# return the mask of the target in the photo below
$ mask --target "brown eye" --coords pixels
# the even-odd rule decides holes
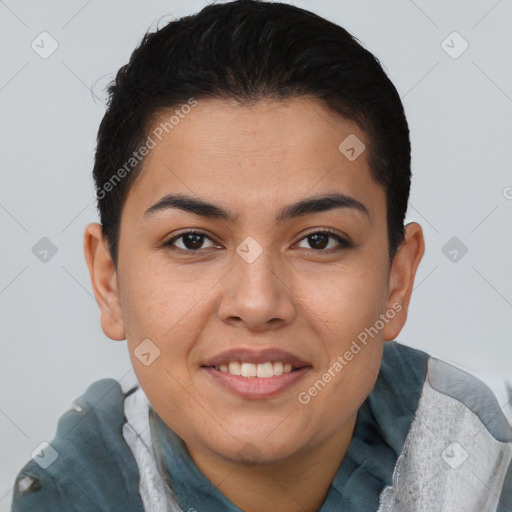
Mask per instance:
[[[186,232],[174,237],[164,244],[167,246],[174,247],[179,250],[191,252],[198,251],[203,248],[203,244],[206,239],[211,241],[213,247],[214,245],[210,238],[205,234],[200,232],[190,231],[191,232]],[[181,246],[174,243],[182,239]]]
[[[301,242],[306,241],[310,245],[305,249],[313,249],[318,252],[331,252],[324,249],[331,249],[335,251],[340,250],[343,248],[350,247],[350,243],[338,235],[330,231],[318,231],[309,234],[301,240]],[[329,239],[334,240],[338,244],[334,243],[329,247]]]
[[[325,234],[315,233],[317,234],[309,235],[308,238],[309,242],[313,249],[324,249],[328,244],[330,236]]]

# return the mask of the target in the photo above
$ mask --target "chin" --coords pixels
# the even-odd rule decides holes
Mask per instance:
[[[248,466],[262,464],[270,464],[293,456],[297,451],[297,447],[291,448],[291,441],[289,437],[286,440],[286,445],[283,445],[283,440],[272,443],[263,435],[261,438],[252,438],[247,437],[243,439],[236,438],[220,445],[206,445],[209,452],[214,454],[217,457],[235,463],[240,463]]]

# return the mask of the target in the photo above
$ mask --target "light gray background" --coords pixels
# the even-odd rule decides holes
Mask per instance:
[[[171,19],[198,11],[207,2],[199,0],[187,2],[173,0],[121,1],[78,0],[56,1],[0,0],[0,89],[1,155],[0,224],[1,228],[0,305],[2,331],[0,369],[0,511],[8,510],[15,476],[41,441],[53,439],[58,419],[93,380],[105,377],[124,378],[131,368],[125,342],[113,342],[103,334],[83,254],[83,232],[87,223],[97,221],[91,172],[96,133],[105,108],[103,89],[139,42],[146,30]],[[407,325],[397,339],[404,344],[420,348],[482,377],[494,387],[496,380],[510,379],[512,358],[512,163],[512,0],[449,1],[374,1],[296,0],[292,3],[309,9],[345,27],[379,58],[402,97],[411,130],[413,183],[408,219],[418,221],[424,228],[427,250],[418,272]],[[43,30],[49,32],[60,47],[47,59],[42,59],[30,46]],[[44,264],[33,254],[32,247],[45,235],[59,248],[57,254]],[[453,262],[441,250],[453,236],[457,237],[469,251]],[[444,50],[457,53],[464,42],[451,34],[456,30],[470,46],[456,59]]]

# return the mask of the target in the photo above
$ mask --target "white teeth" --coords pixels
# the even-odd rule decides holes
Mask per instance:
[[[272,377],[273,375],[273,366],[271,362],[265,362],[267,363],[259,364],[257,366],[257,377],[264,378]]]
[[[241,374],[241,364],[237,361],[233,361],[229,363],[229,373],[235,375],[240,376]]]
[[[225,373],[229,373],[237,376],[250,377],[267,378],[280,375],[291,372],[293,367],[291,363],[273,362],[268,361],[268,362],[258,364],[248,363],[244,363],[237,361],[230,361],[229,364],[224,364],[214,367],[218,370]]]
[[[283,368],[283,363],[281,362],[275,362],[273,365],[273,374],[277,376],[282,375],[284,371]]]
[[[257,374],[257,365],[249,363],[242,363],[241,366],[241,376],[246,377],[255,377]]]

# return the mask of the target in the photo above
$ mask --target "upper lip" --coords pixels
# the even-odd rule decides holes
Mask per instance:
[[[293,354],[279,349],[273,348],[257,351],[239,348],[225,351],[213,357],[205,362],[202,366],[219,366],[222,364],[227,364],[232,361],[236,361],[244,363],[261,364],[267,362],[274,362],[291,363],[293,367],[297,368],[305,366],[312,366],[307,362]]]

